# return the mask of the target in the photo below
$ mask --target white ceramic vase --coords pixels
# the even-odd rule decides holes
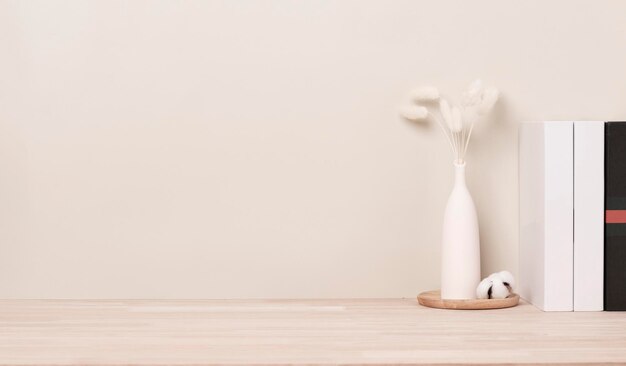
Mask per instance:
[[[459,164],[455,162],[455,184],[447,203],[443,222],[441,280],[441,299],[475,299],[476,289],[480,281],[480,250],[478,221],[474,203],[465,183],[465,162]]]

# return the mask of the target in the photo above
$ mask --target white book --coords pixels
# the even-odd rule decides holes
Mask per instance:
[[[573,311],[573,203],[574,133],[573,122],[559,122],[529,122],[521,124],[519,136],[520,243],[519,293],[521,297],[544,311]]]
[[[596,121],[575,121],[574,126],[574,298],[573,302],[574,311],[602,311],[604,306],[604,174],[604,149],[605,123]]]

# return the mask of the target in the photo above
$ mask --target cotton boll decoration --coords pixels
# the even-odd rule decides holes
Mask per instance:
[[[502,271],[500,272],[494,273],[481,281],[476,290],[476,297],[479,299],[505,299],[513,293],[514,283],[514,279],[511,273],[507,271]]]
[[[477,299],[488,299],[489,297],[489,291],[492,286],[492,281],[488,278],[484,278],[479,284],[476,290],[476,295]]]
[[[509,296],[510,294],[509,290],[508,289],[504,284],[501,278],[497,277],[492,279],[492,286],[490,290],[489,292],[488,290],[488,297],[494,299],[503,299]]]
[[[400,114],[405,118],[409,120],[416,121],[426,119],[428,116],[428,112],[427,108],[421,106],[413,105],[405,106],[400,109]]]
[[[506,271],[500,271],[499,274],[503,281],[505,286],[509,287],[509,288],[511,292],[515,289],[515,280],[513,276],[510,272]]]

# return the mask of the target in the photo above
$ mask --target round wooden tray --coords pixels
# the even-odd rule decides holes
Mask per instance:
[[[468,310],[498,309],[512,307],[516,306],[519,302],[519,295],[513,294],[504,299],[482,299],[460,300],[441,300],[439,289],[432,291],[426,291],[418,295],[417,300],[421,305],[433,308],[447,309]]]

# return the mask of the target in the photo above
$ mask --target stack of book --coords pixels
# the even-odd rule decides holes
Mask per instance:
[[[523,298],[545,311],[583,311],[626,310],[626,122],[578,121],[555,121],[551,122],[529,122],[521,124],[519,136],[520,220],[520,245],[519,292]]]

